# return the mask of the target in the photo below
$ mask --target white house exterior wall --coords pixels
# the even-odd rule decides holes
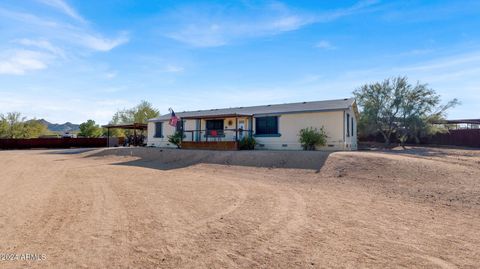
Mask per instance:
[[[320,150],[346,150],[346,142],[344,139],[344,133],[343,124],[345,124],[343,117],[344,111],[334,111],[330,112],[323,112],[301,113],[283,114],[278,116],[278,125],[280,137],[264,137],[260,136],[255,138],[258,144],[258,149],[271,149],[294,150],[302,150],[298,135],[300,130],[304,128],[311,127],[319,129],[323,127],[328,137],[326,146],[318,148]]]
[[[173,135],[175,131],[175,128],[169,125],[167,121],[163,121],[163,136],[161,137],[155,137],[155,122],[148,122],[148,140],[147,145],[149,146],[162,147],[170,147],[174,148],[177,147],[169,142],[168,141],[168,137],[169,135]]]

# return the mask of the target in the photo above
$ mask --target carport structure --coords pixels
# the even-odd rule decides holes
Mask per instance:
[[[104,125],[102,127],[107,129],[107,147],[111,146],[110,145],[110,130],[112,129],[116,129],[133,130],[134,133],[133,136],[134,145],[138,146],[140,140],[137,134],[137,130],[141,131],[143,133],[146,129],[147,131],[147,124],[141,123],[134,123],[132,124],[122,124],[116,125],[112,124]]]
[[[432,136],[425,138],[423,142],[427,144],[449,145],[471,147],[480,147],[480,119],[455,119],[453,120],[446,120],[435,122],[435,124],[445,125],[448,129],[448,132],[444,133],[438,133]]]
[[[443,122],[442,123],[446,124],[453,126],[453,129],[479,129],[480,127],[480,119],[458,119],[454,120],[446,120]]]

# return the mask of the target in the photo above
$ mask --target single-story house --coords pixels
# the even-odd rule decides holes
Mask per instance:
[[[171,114],[167,114],[148,120],[148,146],[161,147],[176,147],[168,141],[168,136],[172,135],[178,130],[183,130],[182,148],[213,148],[232,149],[237,147],[240,140],[246,136],[253,136],[257,142],[256,149],[265,149],[298,150],[302,149],[298,134],[301,129],[311,127],[319,129],[323,127],[328,137],[326,146],[318,149],[329,150],[357,150],[357,127],[358,111],[354,97],[342,99],[257,106],[216,109],[181,112],[175,114],[180,119],[175,127],[169,124]]]

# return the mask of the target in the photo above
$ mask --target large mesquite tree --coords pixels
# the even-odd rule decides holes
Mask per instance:
[[[391,79],[387,79],[382,82],[364,85],[353,92],[356,98],[361,111],[361,115],[359,125],[360,132],[364,135],[371,134],[377,132],[381,133],[385,140],[385,144],[390,144],[392,136],[398,138],[402,143],[411,138],[418,142],[421,136],[435,133],[441,131],[434,123],[444,118],[446,111],[459,103],[457,99],[452,100],[443,105],[440,104],[440,96],[426,84],[421,84],[417,82],[415,85],[409,84],[407,77],[399,77]]]

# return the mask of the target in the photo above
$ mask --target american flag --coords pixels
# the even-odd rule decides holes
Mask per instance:
[[[171,117],[169,121],[169,125],[174,126],[172,127],[176,127],[177,126],[177,122],[179,121],[178,117],[176,116],[174,111],[172,110],[174,109],[169,108],[171,109],[169,109],[171,113]]]

